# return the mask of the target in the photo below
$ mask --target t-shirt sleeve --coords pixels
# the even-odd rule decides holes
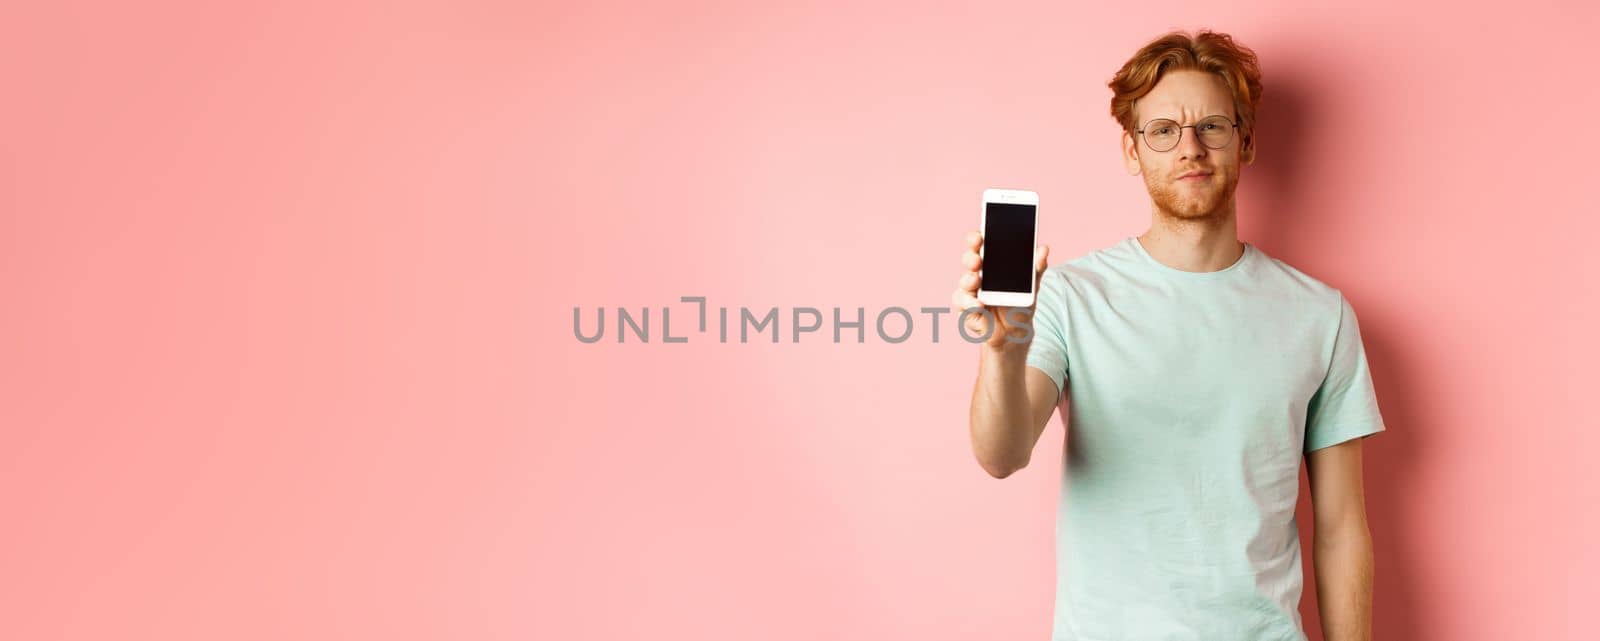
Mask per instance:
[[[1026,361],[1027,365],[1046,373],[1056,385],[1058,402],[1063,392],[1069,365],[1065,339],[1067,326],[1067,307],[1065,297],[1067,290],[1065,275],[1055,270],[1047,270],[1042,277],[1033,319],[1033,335]]]
[[[1322,383],[1309,402],[1304,443],[1305,453],[1386,430],[1379,410],[1358,323],[1353,308],[1341,292],[1340,318],[1328,370]]]

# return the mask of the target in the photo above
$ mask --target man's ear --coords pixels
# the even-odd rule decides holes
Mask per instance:
[[[1242,143],[1240,160],[1243,164],[1248,165],[1252,163],[1255,155],[1255,142],[1253,133],[1244,136]]]
[[[1121,141],[1122,153],[1126,171],[1131,176],[1139,175],[1141,171],[1138,154],[1138,150],[1135,137],[1132,133],[1125,130],[1122,135]]]

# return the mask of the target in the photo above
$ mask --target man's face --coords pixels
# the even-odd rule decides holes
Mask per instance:
[[[1168,119],[1183,125],[1177,146],[1165,151],[1153,151],[1138,132],[1123,134],[1124,164],[1131,175],[1142,175],[1152,200],[1163,215],[1182,220],[1199,221],[1227,217],[1239,177],[1241,163],[1248,164],[1253,158],[1253,150],[1243,150],[1242,132],[1233,126],[1227,145],[1214,150],[1201,143],[1193,125],[1210,116],[1221,115],[1231,122],[1237,118],[1229,88],[1221,78],[1212,73],[1190,70],[1168,72],[1148,94],[1139,99],[1134,106],[1136,129],[1144,129],[1146,124],[1155,119]]]

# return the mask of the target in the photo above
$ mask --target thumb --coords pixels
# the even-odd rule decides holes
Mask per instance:
[[[1035,272],[1042,272],[1046,270],[1048,265],[1049,245],[1036,246],[1035,257]]]

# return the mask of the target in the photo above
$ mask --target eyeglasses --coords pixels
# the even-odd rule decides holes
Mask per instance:
[[[1154,119],[1137,131],[1153,151],[1160,152],[1169,151],[1177,146],[1181,138],[1183,128],[1193,128],[1202,144],[1211,149],[1220,149],[1228,145],[1231,140],[1234,128],[1239,125],[1238,121],[1231,121],[1223,115],[1215,115],[1203,119],[1194,125],[1181,126],[1175,121],[1168,119]]]

